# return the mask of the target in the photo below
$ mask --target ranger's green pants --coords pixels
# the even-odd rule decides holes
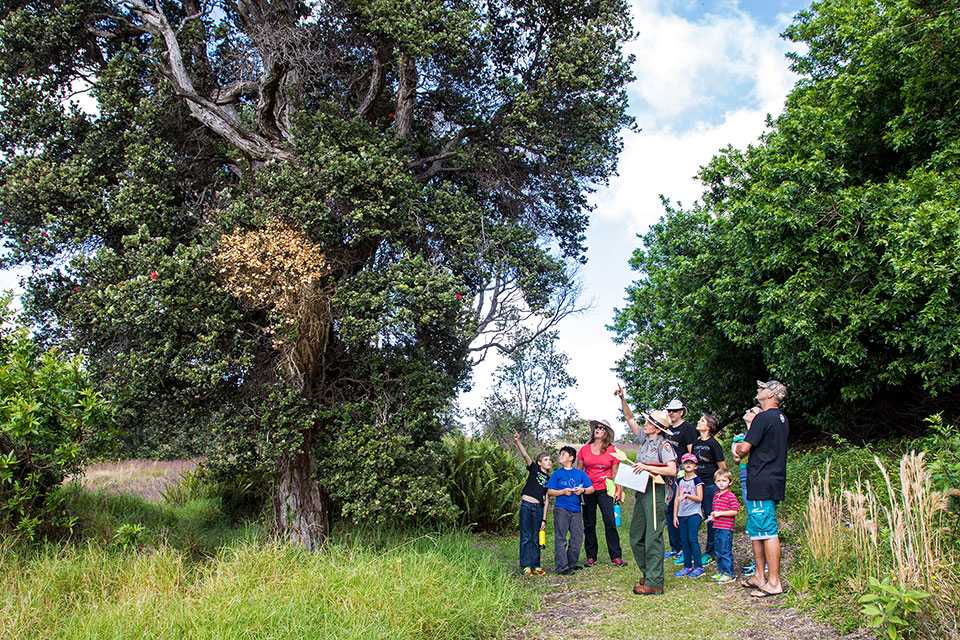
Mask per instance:
[[[636,492],[636,501],[629,532],[630,544],[637,564],[644,576],[646,585],[653,588],[662,589],[664,585],[664,546],[663,533],[666,520],[665,486],[655,484],[650,480],[646,493]],[[656,526],[654,526],[654,508],[656,508]],[[654,505],[654,490],[656,501]]]

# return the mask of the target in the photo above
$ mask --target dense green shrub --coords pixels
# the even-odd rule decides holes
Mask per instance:
[[[331,514],[360,525],[383,526],[392,528],[429,527],[454,523],[457,512],[445,487],[446,466],[444,462],[445,450],[441,442],[425,442],[416,446],[413,436],[396,431],[387,433],[372,423],[360,423],[344,420],[337,439],[319,457],[318,477],[322,477],[333,505]]]
[[[523,485],[523,476],[516,460],[502,445],[489,440],[459,437],[448,439],[446,443],[450,449],[448,460],[449,473],[448,482],[449,491],[455,505],[461,509],[460,523],[476,530],[489,531],[504,531],[516,525],[517,502]]]
[[[76,520],[64,510],[54,489],[68,476],[79,473],[90,453],[105,442],[104,436],[110,423],[110,413],[100,395],[91,385],[79,357],[67,360],[56,350],[41,352],[25,328],[6,325],[10,318],[9,296],[0,301],[0,322],[5,328],[0,330],[0,532],[15,534],[31,541],[40,533],[62,528],[71,529]]]

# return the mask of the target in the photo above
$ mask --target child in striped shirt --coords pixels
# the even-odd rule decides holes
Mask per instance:
[[[733,477],[731,471],[724,469],[718,469],[713,476],[718,491],[714,497],[713,512],[707,517],[708,522],[712,522],[714,530],[718,572],[712,579],[719,584],[726,584],[734,581],[733,556],[733,538],[735,518],[739,510],[739,504],[736,497],[729,488]]]

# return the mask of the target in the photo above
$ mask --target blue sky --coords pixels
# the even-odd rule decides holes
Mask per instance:
[[[626,136],[617,177],[594,195],[596,204],[587,238],[588,262],[582,274],[585,301],[594,301],[590,310],[578,317],[568,318],[561,323],[559,348],[571,356],[571,372],[578,380],[577,387],[568,391],[568,401],[581,418],[606,418],[622,433],[619,405],[612,393],[618,381],[610,370],[622,352],[604,326],[612,322],[615,308],[623,306],[625,289],[636,277],[627,264],[642,235],[663,213],[658,195],[663,194],[673,202],[692,203],[702,193],[694,175],[720,149],[730,144],[743,149],[763,133],[766,114],[780,114],[785,97],[796,80],[784,55],[794,46],[778,36],[797,14],[811,3],[799,0],[706,0],[633,0],[634,24],[639,37],[627,47],[636,57],[634,70],[637,80],[629,87],[630,109],[642,131]],[[474,389],[459,399],[463,415],[480,404],[492,385],[496,361],[484,363],[474,371]],[[690,407],[692,411],[709,410],[705,407]]]
[[[717,150],[729,144],[743,148],[762,134],[766,115],[780,113],[785,96],[795,81],[784,55],[793,46],[778,37],[794,15],[811,4],[802,0],[633,0],[634,25],[639,37],[627,46],[636,57],[634,69],[637,79],[629,88],[631,111],[642,131],[626,135],[617,177],[594,195],[595,207],[587,237],[588,263],[582,272],[585,302],[593,301],[590,311],[560,323],[560,348],[571,356],[571,372],[578,378],[578,386],[568,392],[568,401],[582,418],[608,418],[620,432],[619,407],[612,393],[618,382],[610,370],[622,352],[604,326],[613,320],[614,308],[622,306],[626,288],[635,277],[627,263],[640,235],[663,214],[659,194],[688,205],[701,194],[693,175]],[[464,419],[469,410],[478,406],[490,388],[497,359],[489,359],[474,371],[474,389],[459,399]],[[15,288],[20,273],[0,272],[0,289]],[[692,412],[709,408],[691,406]]]

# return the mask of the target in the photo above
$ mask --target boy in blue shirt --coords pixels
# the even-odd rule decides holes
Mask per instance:
[[[583,523],[579,496],[595,492],[592,483],[584,471],[573,467],[576,457],[576,450],[570,446],[564,446],[559,451],[558,460],[561,468],[554,471],[547,482],[547,495],[556,498],[554,506],[555,562],[556,572],[561,575],[572,575],[576,567],[583,539]],[[569,542],[566,540],[569,532]]]

